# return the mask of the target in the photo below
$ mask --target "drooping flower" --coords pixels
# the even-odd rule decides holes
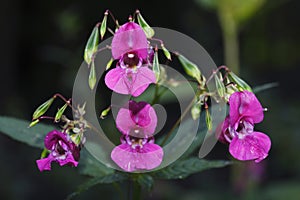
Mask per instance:
[[[155,130],[157,123],[157,117],[155,112],[153,108],[149,104],[145,102],[141,102],[129,101],[128,108],[121,108],[118,113],[116,121],[117,127],[122,134],[121,139],[122,144],[115,147],[111,153],[111,157],[114,162],[122,169],[126,171],[131,172],[139,170],[149,170],[153,169],[157,167],[161,164],[163,157],[163,149],[158,145],[154,143],[154,139],[153,134]]]
[[[236,92],[231,95],[229,101],[229,114],[224,121],[222,125],[222,131],[219,140],[224,142],[229,143],[229,151],[231,155],[235,158],[239,160],[255,160],[255,162],[259,162],[267,157],[271,146],[271,140],[266,134],[259,132],[254,131],[254,124],[258,123],[262,121],[264,116],[263,109],[260,103],[256,97],[252,92],[246,91]]]
[[[148,68],[149,57],[151,57],[151,53],[149,53],[148,43],[147,38],[142,28],[137,24],[133,22],[128,22],[120,27],[113,37],[111,48],[112,48],[112,55],[114,59],[118,59],[117,67],[111,70],[106,74],[105,79],[105,83],[107,87],[116,92],[122,94],[130,94],[134,96],[138,96],[145,91],[149,84],[154,83],[156,80],[154,72]]]
[[[48,157],[37,160],[36,162],[40,171],[49,170],[51,170],[51,162],[55,162],[59,163],[60,166],[66,165],[75,166],[75,168],[78,164],[78,162],[80,155],[80,149],[76,144],[72,142],[69,136],[65,133],[61,132],[57,130],[53,130],[47,134],[44,141],[45,147],[47,149],[50,151]]]

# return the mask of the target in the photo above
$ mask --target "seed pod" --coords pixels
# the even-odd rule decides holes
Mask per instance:
[[[99,42],[99,24],[97,24],[94,28],[87,42],[84,53],[84,59],[87,64],[90,65],[91,61],[92,63],[92,58],[95,52],[96,54]]]
[[[47,101],[38,107],[33,114],[32,120],[38,119],[41,116],[47,111],[53,102],[54,98],[53,97],[51,98]]]

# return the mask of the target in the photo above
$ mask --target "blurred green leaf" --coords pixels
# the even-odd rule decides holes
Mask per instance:
[[[139,174],[136,179],[137,183],[142,186],[142,187],[148,191],[150,191],[153,187],[154,182],[153,177],[147,174]]]
[[[275,82],[271,83],[267,83],[262,85],[256,86],[257,87],[253,88],[253,92],[255,93],[259,93],[259,92],[271,89],[279,86],[279,83]]]
[[[205,112],[201,112],[200,117],[199,119],[198,119],[200,123],[198,128],[197,133],[192,143],[189,147],[181,157],[182,158],[187,158],[185,157],[189,156],[197,150],[199,150],[205,136],[207,132],[207,128],[206,123],[203,123],[205,119],[206,115]]]
[[[66,199],[68,200],[72,199],[81,193],[89,189],[90,188],[99,184],[108,184],[116,182],[119,182],[127,179],[129,177],[125,174],[117,173],[112,173],[114,174],[110,174],[102,176],[95,177],[90,179],[86,182],[82,184],[78,187],[77,191],[74,192],[69,195]]]
[[[249,19],[257,13],[257,12],[262,6],[265,2],[265,0],[242,0],[244,1],[238,0],[196,0],[197,3],[202,6],[209,9],[216,10],[221,16],[224,15],[230,16],[231,20],[232,19],[237,23],[243,22]]]
[[[219,168],[224,167],[230,164],[230,162],[228,161],[218,160],[210,161],[202,159],[200,159],[196,157],[192,157],[184,160],[179,160],[167,167],[163,169],[153,173],[154,177],[156,177],[162,179],[182,179],[188,177],[188,176],[208,169],[215,168]]]
[[[14,118],[1,116],[0,119],[0,132],[1,132],[16,140],[27,144],[31,146],[43,149],[44,147],[44,138],[48,132],[49,132],[55,129],[55,127],[49,125],[39,124],[31,128],[28,128],[29,121]]]
[[[111,174],[115,171],[111,168],[107,167],[103,164],[94,158],[86,149],[82,149],[80,153],[80,159],[78,167],[79,168],[79,172],[84,175],[88,175],[93,177],[97,177],[103,176],[109,174]]]

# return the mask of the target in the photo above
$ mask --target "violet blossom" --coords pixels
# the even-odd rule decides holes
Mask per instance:
[[[53,130],[47,134],[44,141],[45,147],[47,149],[50,151],[48,157],[37,160],[36,162],[40,171],[49,170],[51,170],[51,164],[52,162],[56,162],[61,166],[66,165],[75,166],[75,168],[78,164],[78,162],[80,155],[80,148],[76,146],[76,144],[72,142],[69,136],[65,133],[61,132],[57,130]]]
[[[111,153],[111,157],[114,162],[122,169],[128,172],[131,172],[139,170],[149,170],[153,169],[157,167],[161,164],[163,156],[163,149],[158,145],[154,143],[154,139],[153,134],[155,130],[157,123],[157,117],[155,112],[153,108],[149,104],[145,102],[141,102],[129,101],[129,105],[128,108],[121,108],[118,113],[116,121],[117,127],[122,134],[121,139],[122,144],[115,147]]]
[[[264,116],[264,110],[256,97],[252,92],[246,91],[236,92],[231,95],[229,101],[229,114],[224,121],[222,125],[222,132],[219,138],[220,141],[224,142],[229,143],[229,151],[231,155],[235,158],[239,160],[255,160],[255,162],[259,162],[267,157],[271,146],[271,140],[266,134],[259,132],[254,131],[254,124],[258,123],[262,121]]]
[[[111,48],[113,58],[119,60],[117,64],[116,68],[112,69],[106,74],[105,78],[105,82],[106,86],[115,92],[122,94],[130,94],[136,97],[143,93],[151,83],[155,83],[156,80],[154,72],[148,68],[149,58],[151,55],[150,51],[149,51],[147,38],[142,28],[137,24],[133,22],[128,22],[120,27],[114,36],[112,41]]]

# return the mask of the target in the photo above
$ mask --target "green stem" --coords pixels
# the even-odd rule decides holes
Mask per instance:
[[[134,178],[133,178],[129,180],[128,196],[128,200],[140,200],[141,198],[141,187]]]
[[[224,53],[225,65],[226,65],[236,74],[240,73],[239,72],[239,52],[238,31],[238,26],[231,13],[224,9],[225,10],[221,9],[218,12],[223,35]]]

